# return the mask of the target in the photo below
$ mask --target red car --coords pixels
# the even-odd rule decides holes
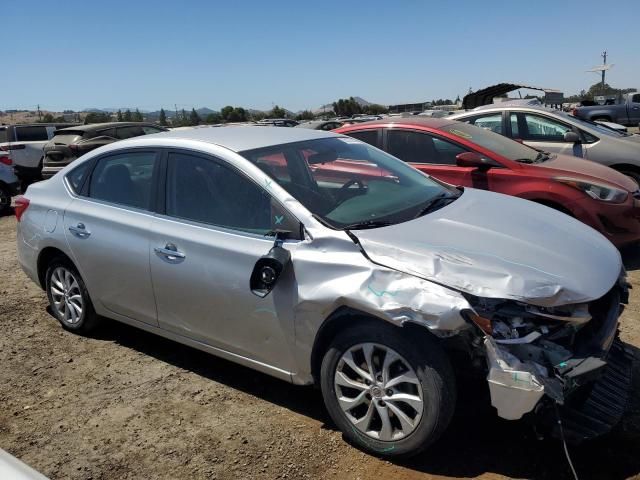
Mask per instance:
[[[475,126],[446,119],[418,118],[396,118],[346,126],[333,130],[366,142],[391,154],[424,172],[450,184],[488,190],[532,200],[564,212],[593,227],[619,246],[640,240],[640,191],[635,181],[608,167],[581,158],[552,154],[534,149],[487,130]]]

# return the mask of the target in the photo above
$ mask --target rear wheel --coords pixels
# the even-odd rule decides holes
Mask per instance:
[[[55,259],[50,263],[46,273],[46,290],[52,313],[66,330],[86,334],[95,329],[99,323],[99,319],[94,309],[86,287],[78,271],[67,259],[60,257]]]
[[[364,450],[378,455],[399,457],[418,454],[439,437],[449,423],[455,406],[455,381],[448,359],[438,343],[427,334],[416,337],[407,335],[402,329],[388,325],[370,324],[346,330],[335,339],[324,356],[321,368],[321,384],[323,397],[329,413],[336,424],[348,439]]]

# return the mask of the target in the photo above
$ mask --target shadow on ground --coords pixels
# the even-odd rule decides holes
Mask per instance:
[[[460,381],[456,415],[444,436],[425,453],[416,458],[396,463],[408,469],[433,475],[472,478],[488,472],[518,478],[555,479],[570,478],[570,471],[560,443],[555,439],[538,440],[532,428],[525,422],[510,422],[499,419],[489,405],[485,382]],[[335,429],[325,412],[320,393],[311,387],[298,387],[185,346],[116,322],[109,322],[97,338],[112,341],[181,368],[322,422],[326,428]],[[578,447],[569,448],[580,479],[624,479],[639,474],[640,467],[640,395],[636,393],[623,424],[606,437]],[[634,376],[634,392],[640,392],[640,351],[630,345],[635,355]]]
[[[620,249],[620,250],[625,268],[629,271],[636,270],[640,269],[640,245],[635,244],[624,247]]]

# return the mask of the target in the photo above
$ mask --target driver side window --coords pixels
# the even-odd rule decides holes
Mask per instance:
[[[286,211],[261,187],[229,166],[212,158],[184,153],[169,153],[166,193],[166,214],[170,216],[244,232],[264,235],[276,228],[293,231],[294,236],[299,234],[299,223]]]
[[[561,123],[547,117],[534,114],[524,113],[524,126],[526,126],[526,131],[520,132],[522,139],[534,141],[557,142],[564,142],[564,134],[573,129],[569,126]]]

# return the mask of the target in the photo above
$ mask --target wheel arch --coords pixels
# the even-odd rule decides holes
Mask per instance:
[[[394,323],[366,312],[350,307],[342,306],[332,312],[321,325],[315,338],[311,353],[311,372],[315,385],[319,385],[321,364],[325,353],[336,336],[349,327],[378,323],[389,324],[406,332],[410,335],[415,335],[413,339],[423,335],[427,335],[439,341],[441,340],[438,336],[429,331],[425,326],[411,321],[405,322],[400,326]]]
[[[37,270],[38,280],[41,287],[44,290],[46,286],[46,281],[45,277],[48,266],[54,258],[61,257],[65,259],[75,266],[75,264],[69,255],[68,255],[57,247],[50,246],[44,248],[40,253],[37,260]]]

